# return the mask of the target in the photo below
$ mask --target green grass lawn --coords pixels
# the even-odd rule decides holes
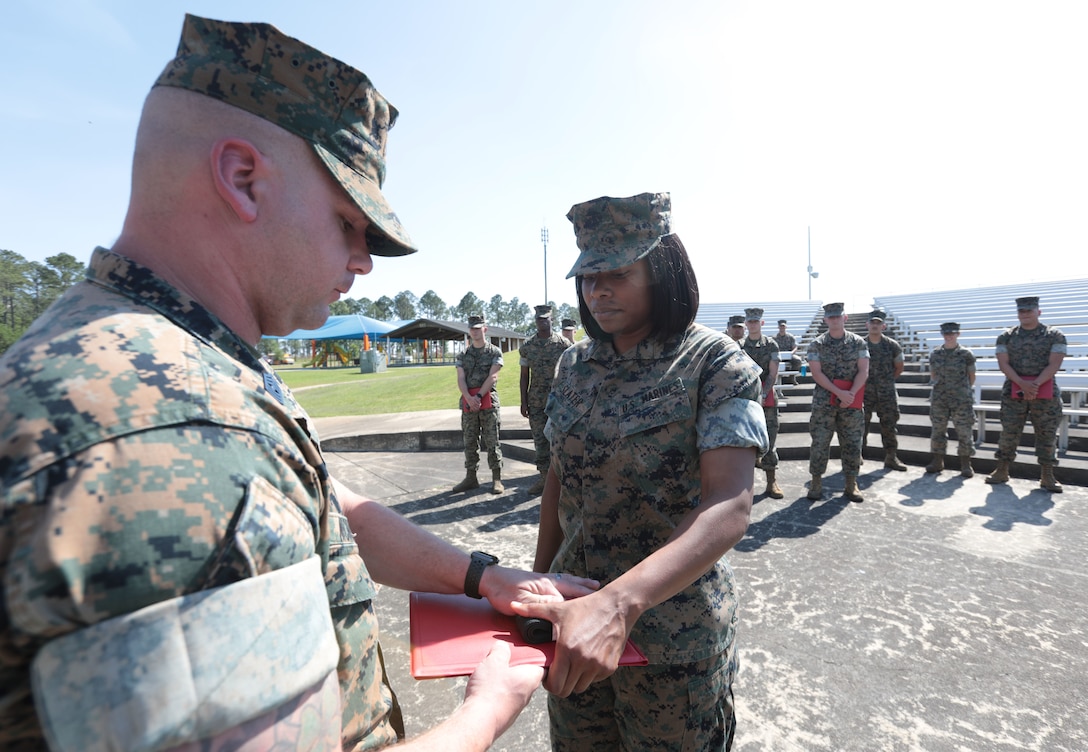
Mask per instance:
[[[299,368],[276,368],[279,374],[312,418],[348,416],[458,408],[458,396],[454,365],[442,366],[411,366],[392,368],[380,373],[362,374],[357,367],[319,369]],[[517,350],[504,354],[504,365],[498,380],[500,403],[505,406],[520,405],[520,359]]]

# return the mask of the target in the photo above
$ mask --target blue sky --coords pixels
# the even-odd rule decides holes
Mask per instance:
[[[573,283],[564,279],[577,254],[566,213],[572,204],[602,195],[672,191],[675,227],[692,255],[705,301],[807,299],[807,228],[811,227],[812,297],[862,310],[877,295],[1087,276],[1085,208],[1088,204],[1088,2],[929,1],[899,2],[563,0],[548,2],[371,2],[7,0],[0,11],[0,246],[37,260],[61,251],[86,259],[94,245],[110,245],[120,229],[128,196],[131,149],[142,99],[175,48],[185,11],[230,20],[263,20],[365,71],[402,114],[390,137],[386,193],[422,251],[411,258],[377,260],[373,274],[355,281],[352,297],[434,290],[452,305],[467,291],[535,304],[543,300],[545,260],[539,230],[548,226],[547,292],[556,302],[574,302]]]

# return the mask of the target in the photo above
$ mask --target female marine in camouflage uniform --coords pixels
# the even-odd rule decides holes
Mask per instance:
[[[732,340],[693,322],[698,305],[698,287],[683,244],[669,230],[669,194],[643,194],[625,199],[602,198],[574,206],[570,212],[581,254],[569,276],[576,276],[581,316],[588,336],[561,356],[547,409],[552,458],[543,498],[535,570],[589,575],[603,583],[600,591],[565,603],[514,607],[523,613],[553,619],[559,639],[547,681],[553,750],[722,750],[730,747],[735,726],[731,689],[736,666],[736,603],[732,572],[723,555],[744,536],[751,506],[754,461],[768,446],[759,396],[759,370]],[[615,668],[628,636],[648,657],[650,666]]]
[[[975,421],[972,389],[975,379],[975,356],[971,351],[958,344],[959,324],[955,322],[941,323],[941,332],[944,338],[943,346],[933,351],[930,357],[931,391],[930,417],[932,426],[931,439],[932,460],[925,470],[928,473],[938,473],[944,469],[944,458],[947,446],[947,426],[950,418],[957,431],[960,468],[962,477],[973,477],[974,473],[971,463],[974,448],[972,437]]]

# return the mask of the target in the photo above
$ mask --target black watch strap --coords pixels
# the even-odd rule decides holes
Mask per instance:
[[[474,551],[471,555],[470,565],[466,574],[464,584],[464,593],[470,597],[477,599],[481,599],[482,597],[478,589],[483,573],[488,566],[499,564],[499,559],[493,555],[478,551]]]

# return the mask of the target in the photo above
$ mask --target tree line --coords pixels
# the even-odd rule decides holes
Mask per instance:
[[[515,297],[506,302],[501,295],[495,295],[485,302],[471,292],[466,293],[456,305],[449,305],[431,289],[419,297],[407,290],[398,293],[393,297],[383,296],[375,300],[365,298],[340,300],[330,305],[330,314],[335,315],[360,314],[382,321],[411,320],[420,319],[466,321],[470,315],[483,314],[489,325],[526,333],[535,333],[534,308]],[[577,307],[565,303],[558,305],[550,300],[553,309],[556,331],[562,318],[578,319]]]
[[[46,258],[44,262],[30,261],[12,250],[0,250],[0,353],[5,352],[62,293],[84,277],[85,264],[69,254],[62,253]],[[471,292],[466,293],[456,305],[448,305],[431,289],[418,298],[406,289],[392,297],[383,296],[375,300],[365,298],[340,300],[330,305],[330,314],[337,315],[357,313],[383,321],[426,319],[466,321],[469,315],[484,314],[490,326],[497,326],[528,334],[535,331],[533,307],[514,298],[507,301],[497,294],[484,301]],[[560,318],[578,319],[577,308],[566,303],[559,305],[552,302],[557,330]]]
[[[66,252],[46,258],[44,262],[29,261],[14,251],[0,249],[0,353],[6,351],[55,300],[66,290],[84,277],[85,264]]]

